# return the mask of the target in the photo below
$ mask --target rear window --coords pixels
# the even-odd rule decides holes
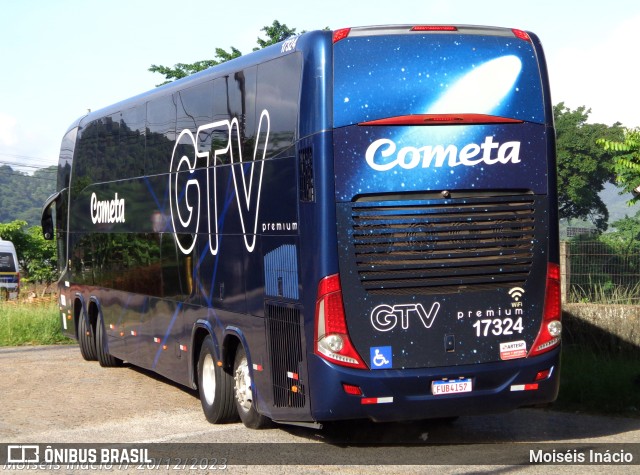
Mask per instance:
[[[13,255],[10,253],[0,252],[0,272],[16,272],[16,264],[14,261]]]
[[[460,34],[360,36],[348,38],[335,44],[334,59],[334,126],[339,127],[376,119],[414,114],[452,114],[473,113],[493,115],[540,123],[544,122],[543,96],[537,60],[532,44],[514,37]]]

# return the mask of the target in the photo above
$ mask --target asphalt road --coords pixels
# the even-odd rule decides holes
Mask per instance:
[[[225,470],[234,473],[335,473],[337,463],[340,473],[422,473],[433,470],[448,473],[520,472],[539,473],[584,473],[586,467],[578,465],[545,466],[531,462],[532,453],[547,457],[556,457],[558,453],[589,456],[589,451],[632,454],[636,463],[640,462],[640,419],[602,417],[537,409],[524,409],[501,415],[465,417],[451,423],[428,422],[388,424],[349,422],[328,425],[320,431],[286,425],[258,431],[246,429],[240,423],[212,425],[205,420],[196,393],[145,371],[126,365],[122,368],[101,368],[98,363],[83,361],[77,346],[34,347],[0,348],[0,401],[3,407],[0,422],[0,443],[31,443],[54,444],[100,443],[152,444],[156,448],[171,443],[198,443],[230,461]],[[638,473],[638,465],[607,464],[587,467],[591,472],[614,473]]]

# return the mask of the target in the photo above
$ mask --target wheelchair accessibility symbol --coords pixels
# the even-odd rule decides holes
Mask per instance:
[[[371,369],[386,369],[392,367],[392,346],[386,346],[384,347],[370,347],[370,365]]]

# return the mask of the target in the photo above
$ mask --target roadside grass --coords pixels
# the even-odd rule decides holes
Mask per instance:
[[[640,302],[640,281],[632,285],[620,285],[596,283],[582,284],[583,285],[571,283],[569,302],[578,303],[583,303],[627,305],[638,305]]]
[[[640,417],[640,351],[636,354],[622,353],[613,353],[605,351],[594,351],[590,348],[578,345],[564,345],[562,354],[559,397],[553,406],[554,410],[635,417]]]
[[[41,345],[62,344],[73,343],[73,341],[64,336],[61,331],[58,306],[55,301],[33,304],[23,303],[16,304],[0,302],[0,346]]]

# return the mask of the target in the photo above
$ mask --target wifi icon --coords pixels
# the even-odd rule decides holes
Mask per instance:
[[[514,287],[508,291],[508,293],[515,301],[519,301],[519,300],[525,292],[526,291],[522,288],[518,287]]]

